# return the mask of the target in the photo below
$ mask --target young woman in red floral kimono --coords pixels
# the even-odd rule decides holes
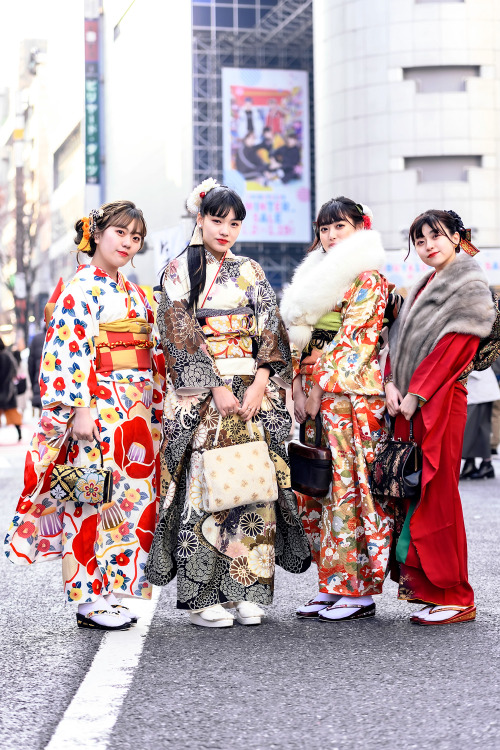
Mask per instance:
[[[154,530],[156,514],[156,460],[160,435],[163,360],[154,353],[153,315],[143,290],[127,280],[120,270],[142,247],[147,228],[141,211],[128,201],[107,204],[76,223],[76,245],[89,257],[57,299],[47,330],[42,360],[40,382],[43,411],[26,458],[25,484],[6,542],[6,554],[13,563],[24,565],[62,557],[63,586],[67,601],[78,605],[77,625],[94,629],[125,629],[138,618],[115,597],[120,596],[150,598],[152,590],[143,573]],[[105,466],[113,469],[112,501],[99,505],[63,500],[60,486],[50,489],[53,464],[74,463],[81,466],[101,465],[101,450]],[[70,433],[76,442],[67,456]]]
[[[419,625],[438,625],[469,621],[475,618],[474,594],[468,580],[466,535],[458,486],[463,436],[467,411],[466,381],[481,337],[489,335],[495,317],[494,308],[486,277],[473,257],[478,251],[469,241],[470,236],[458,215],[451,211],[430,210],[417,217],[410,228],[410,237],[421,260],[432,269],[410,292],[390,336],[390,355],[385,372],[387,407],[391,416],[396,417],[395,436],[407,440],[409,436],[409,420],[413,418],[415,439],[422,448],[423,460],[421,499],[417,502],[396,504],[396,522],[394,547],[397,564],[392,576],[399,581],[399,598],[424,604],[424,608],[410,619]]]

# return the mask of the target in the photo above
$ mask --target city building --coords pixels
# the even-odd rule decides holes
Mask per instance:
[[[500,113],[497,104],[500,81],[500,58],[498,54],[499,3],[495,0],[354,0],[314,0],[315,119],[316,123],[316,191],[318,203],[334,195],[345,194],[371,206],[387,249],[392,251],[389,272],[395,282],[406,286],[422,270],[418,263],[401,264],[402,248],[407,248],[408,227],[416,214],[430,207],[454,209],[473,230],[473,241],[483,250],[478,257],[491,282],[500,286]]]

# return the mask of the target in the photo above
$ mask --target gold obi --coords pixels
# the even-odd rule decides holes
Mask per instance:
[[[96,357],[96,368],[98,373],[105,373],[118,370],[130,369],[147,370],[151,368],[151,349],[153,345],[151,338],[152,327],[144,318],[127,318],[125,319],[99,325],[99,336],[95,339]]]
[[[207,340],[207,347],[211,355],[216,359],[252,358],[252,337],[256,335],[257,329],[255,315],[250,312],[211,316],[204,318],[204,322],[200,321]]]

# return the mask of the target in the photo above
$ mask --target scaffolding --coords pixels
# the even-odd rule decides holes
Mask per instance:
[[[312,0],[279,0],[277,4],[262,18],[255,28],[236,31],[214,27],[193,29],[193,129],[194,183],[199,183],[209,175],[222,181],[223,169],[222,142],[222,100],[221,71],[223,67],[252,68],[268,68],[306,70],[309,74],[311,145],[311,185],[314,186],[314,124],[313,77]],[[290,243],[242,243],[242,251],[259,262],[275,290],[279,292],[304,254],[304,244]],[[314,214],[314,190],[312,190],[311,210]]]

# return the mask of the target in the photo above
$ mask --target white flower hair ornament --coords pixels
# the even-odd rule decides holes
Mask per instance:
[[[186,202],[186,206],[189,213],[195,216],[199,213],[199,209],[202,201],[206,194],[214,188],[219,186],[218,182],[212,178],[207,178],[195,188],[189,196]]]
[[[373,213],[369,206],[362,204],[357,204],[357,207],[363,217],[364,229],[371,229],[372,227]]]

